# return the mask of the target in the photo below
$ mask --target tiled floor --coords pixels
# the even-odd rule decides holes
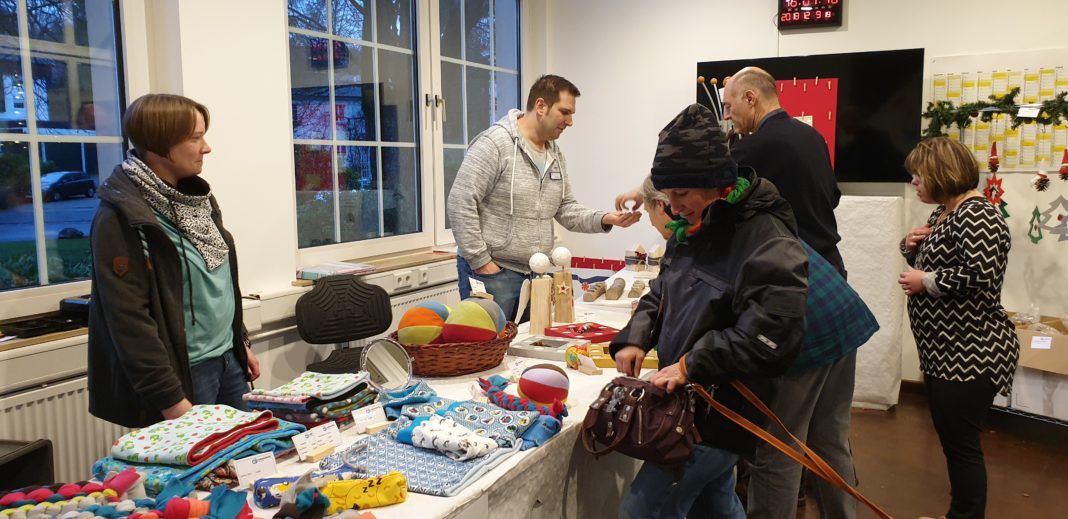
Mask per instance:
[[[914,388],[906,388],[901,395],[899,405],[888,412],[854,409],[851,436],[861,491],[896,518],[913,519],[922,516],[938,517],[948,511],[949,487],[944,458],[931,422],[925,397]],[[988,477],[988,496],[987,517],[1012,519],[1068,517],[1068,427],[1044,424],[1037,427],[1033,421],[992,412],[983,441]],[[814,499],[810,496],[804,509],[799,509],[798,518],[812,519],[820,517]],[[876,517],[861,505],[859,517]]]

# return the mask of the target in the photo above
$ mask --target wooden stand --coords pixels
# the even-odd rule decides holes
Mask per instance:
[[[545,328],[551,326],[551,314],[553,279],[546,275],[539,275],[531,282],[530,297],[531,304],[530,309],[530,325],[529,332],[533,335],[542,335]]]
[[[554,321],[558,322],[571,323],[575,321],[574,314],[574,299],[573,292],[572,277],[569,270],[565,268],[553,274],[553,291]]]

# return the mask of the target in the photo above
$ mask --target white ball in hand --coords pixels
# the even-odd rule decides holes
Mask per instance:
[[[572,256],[570,250],[563,246],[554,248],[551,252],[552,261],[556,266],[566,268],[570,267],[571,260]]]
[[[529,263],[530,268],[537,274],[543,274],[549,270],[552,265],[548,256],[539,252],[531,256]]]

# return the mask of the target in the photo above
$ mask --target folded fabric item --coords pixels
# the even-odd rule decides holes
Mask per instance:
[[[462,461],[486,455],[498,447],[496,441],[478,435],[469,429],[456,423],[452,418],[436,415],[421,416],[413,420],[406,417],[399,419],[409,423],[397,431],[396,440],[400,442],[423,448],[436,450],[455,460]]]
[[[2,510],[0,516],[6,519],[42,519],[63,518],[67,519],[80,518],[90,519],[98,517],[104,519],[115,519],[127,517],[132,517],[151,511],[156,505],[156,501],[152,499],[120,499],[115,496],[104,496],[97,492],[95,496],[76,496],[69,501],[51,502],[45,502]]]
[[[405,388],[394,391],[384,391],[379,394],[379,403],[381,403],[388,418],[397,418],[401,413],[401,407],[410,404],[422,403],[432,401],[438,399],[437,393],[429,386],[425,380],[420,380]]]
[[[479,378],[477,382],[492,403],[504,409],[533,411],[543,415],[549,415],[560,420],[568,415],[567,407],[559,400],[554,401],[552,405],[548,406],[536,403],[526,398],[509,394],[504,390],[509,384],[508,379],[498,375],[492,375],[488,379]]]
[[[217,453],[231,446],[243,438],[277,429],[278,421],[268,412],[244,412],[225,405],[197,405],[178,418],[157,423],[142,429],[135,429],[115,441],[110,454],[116,458],[130,461],[194,466],[211,458]]]
[[[325,400],[336,398],[351,390],[365,381],[367,376],[365,372],[356,373],[328,374],[306,371],[297,378],[277,388],[271,390],[259,389],[253,390],[250,395],[256,397],[270,397],[293,398],[297,400],[280,400],[294,402],[302,398],[317,398]]]
[[[302,476],[291,476],[289,477],[263,478],[255,481],[252,487],[252,495],[254,503],[261,508],[272,508],[280,505],[284,494],[292,484],[298,481]],[[310,483],[318,487],[322,487],[328,483],[341,480],[353,479],[357,477],[355,473],[343,467],[344,468],[328,471],[315,471],[310,474]]]
[[[299,423],[309,429],[331,422],[336,423],[339,428],[347,427],[353,423],[353,419],[352,414],[332,419],[321,417],[315,420],[307,421],[295,421],[295,423]]]
[[[358,441],[343,452],[333,454],[320,462],[320,467],[336,466],[346,463],[362,477],[373,477],[396,471],[405,474],[409,492],[449,497],[457,494],[488,471],[519,451],[518,445],[508,448],[499,448],[485,456],[464,461],[457,461],[437,452],[397,442],[392,437],[399,424],[393,423],[384,431]],[[355,451],[351,456],[346,454]]]
[[[360,510],[385,506],[400,503],[406,500],[408,488],[405,476],[401,472],[393,471],[381,476],[371,478],[337,481],[328,483],[321,488],[322,493],[331,501],[327,510],[327,514],[335,514],[348,509]]]
[[[296,397],[276,397],[260,395],[245,394],[242,397],[251,410],[266,410],[279,415],[278,411],[303,412],[309,412],[312,399],[305,397],[301,397],[301,402],[280,402],[275,400],[282,399],[290,399]]]
[[[149,496],[160,496],[168,492],[168,487],[173,486],[173,495],[186,495],[194,489],[196,483],[218,467],[233,459],[237,459],[261,452],[273,452],[277,455],[293,448],[291,437],[306,430],[304,426],[278,419],[278,429],[244,438],[232,446],[219,452],[212,458],[196,466],[132,463],[110,457],[103,458],[94,463],[93,470],[94,476],[99,478],[111,471],[123,470],[130,465],[139,471],[146,473],[145,487]]]
[[[558,433],[562,427],[561,421],[550,416],[540,415],[532,426],[522,433],[522,445],[521,450],[525,450],[542,445]]]
[[[365,386],[363,390],[350,397],[323,403],[314,407],[312,411],[327,416],[334,417],[334,415],[347,414],[356,409],[374,402],[378,398],[378,394],[373,388]]]
[[[495,405],[471,401],[453,401],[446,399],[440,399],[436,401],[406,406],[402,410],[404,416],[411,418],[432,414],[451,417],[458,423],[479,435],[496,441],[500,447],[509,447],[521,445],[521,436],[536,420],[539,414],[535,412],[505,410]]]

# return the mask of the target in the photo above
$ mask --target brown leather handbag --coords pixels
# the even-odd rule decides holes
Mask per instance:
[[[700,443],[700,437],[694,424],[695,394],[689,387],[670,393],[648,382],[631,377],[619,376],[605,386],[598,397],[590,407],[583,421],[581,435],[584,448],[596,457],[615,451],[631,457],[666,465],[682,464],[690,458],[695,444]]]

